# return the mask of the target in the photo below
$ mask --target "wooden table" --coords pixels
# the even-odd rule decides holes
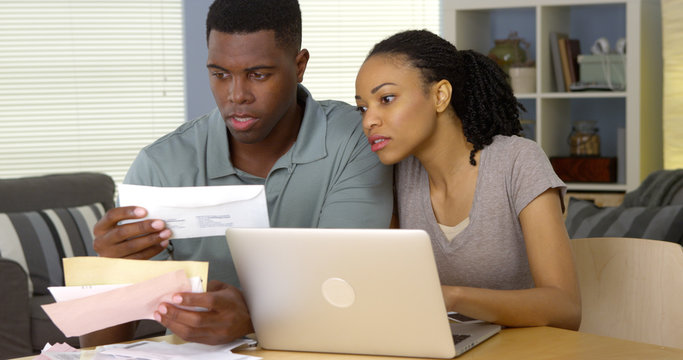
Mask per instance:
[[[549,327],[507,328],[493,337],[457,358],[459,360],[492,359],[526,360],[549,359],[617,359],[621,360],[628,359],[674,359],[679,360],[683,359],[683,349],[659,346]],[[375,360],[410,359],[393,357],[338,354],[311,353],[254,349],[235,351],[237,353],[261,357],[265,360]],[[149,339],[159,341],[165,341],[178,344],[184,342],[173,334]],[[34,357],[25,357],[19,359],[28,360]]]

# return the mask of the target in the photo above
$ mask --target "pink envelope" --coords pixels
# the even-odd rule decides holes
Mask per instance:
[[[67,337],[83,335],[98,330],[132,321],[144,319],[153,319],[153,315],[161,302],[171,302],[172,295],[179,292],[191,292],[191,285],[184,270],[177,270],[149,280],[87,297],[44,305],[42,307],[53,322]]]

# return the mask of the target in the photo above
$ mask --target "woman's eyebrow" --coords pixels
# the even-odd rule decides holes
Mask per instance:
[[[371,94],[373,94],[377,92],[381,87],[388,85],[396,85],[395,83],[387,82],[388,83],[383,83],[377,86],[371,90]]]

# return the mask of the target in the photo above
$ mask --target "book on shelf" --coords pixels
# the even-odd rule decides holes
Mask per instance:
[[[559,38],[568,38],[568,35],[566,33],[556,32],[550,32],[549,34],[550,40],[551,58],[553,66],[553,70],[556,86],[556,91],[561,92],[567,91],[569,84],[565,85],[564,77],[562,67],[562,60],[560,55]]]
[[[569,58],[567,52],[567,47],[566,43],[569,38],[559,38],[558,41],[559,50],[561,62],[562,71],[564,86],[564,91],[570,91],[570,87],[572,83],[571,77],[570,70]]]
[[[565,43],[567,48],[566,48],[569,65],[569,69],[571,81],[570,86],[580,81],[579,65],[577,59],[580,52],[580,43],[578,39],[568,39]]]

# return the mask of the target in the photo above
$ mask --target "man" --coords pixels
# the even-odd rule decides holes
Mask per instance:
[[[128,172],[124,183],[160,186],[187,186],[265,184],[271,227],[354,227],[385,228],[389,226],[392,208],[391,169],[382,165],[371,151],[362,131],[359,114],[350,105],[332,101],[316,102],[301,84],[309,57],[308,51],[301,48],[301,14],[296,0],[216,0],[211,6],[207,17],[208,69],[211,87],[217,107],[213,112],[185,124],[142,150]],[[174,296],[174,304],[161,304],[154,318],[184,340],[212,344],[225,343],[253,331],[247,308],[239,290],[232,260],[224,237],[217,237],[169,241],[171,233],[160,220],[149,220],[118,226],[120,220],[145,217],[146,211],[138,207],[123,207],[110,210],[95,226],[95,249],[100,256],[141,259],[209,260],[210,264],[208,291],[202,294],[182,293]],[[80,337],[82,346],[131,339],[134,326],[125,325]],[[173,305],[206,307],[208,312],[187,311]]]

